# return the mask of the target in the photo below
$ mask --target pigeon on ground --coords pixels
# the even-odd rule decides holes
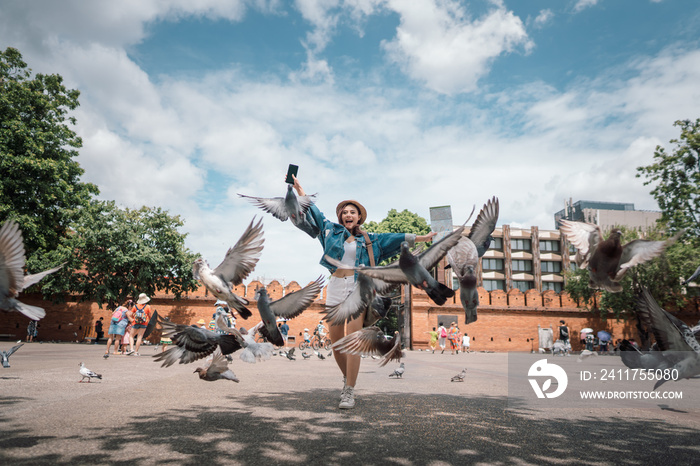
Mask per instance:
[[[0,310],[8,312],[20,312],[32,320],[39,320],[45,316],[45,312],[42,308],[25,304],[16,299],[23,290],[37,283],[46,276],[59,270],[64,264],[36,274],[24,275],[25,257],[25,252],[21,230],[15,221],[9,220],[0,227]]]
[[[9,361],[9,357],[22,346],[24,345],[18,341],[19,344],[17,344],[11,348],[7,351],[0,351],[0,357],[2,364],[3,368],[9,368],[10,366]]]
[[[594,289],[602,289],[614,293],[622,291],[620,281],[631,268],[661,255],[666,248],[678,239],[683,232],[678,233],[668,240],[664,241],[634,240],[622,246],[621,241],[621,232],[618,228],[612,230],[607,240],[603,240],[603,233],[598,225],[560,219],[560,229],[566,237],[577,249],[576,262],[579,268],[589,268],[589,288]]]
[[[82,375],[82,379],[78,382],[83,382],[85,378],[87,378],[89,383],[92,378],[102,379],[102,375],[94,372],[86,367],[85,366],[83,362],[79,362],[80,370],[80,374]]]
[[[491,235],[495,229],[499,214],[499,200],[494,196],[484,206],[478,215],[467,236],[462,236],[454,247],[448,251],[446,255],[449,265],[457,276],[460,286],[460,298],[465,314],[465,325],[477,321],[477,309],[479,302],[479,297],[477,287],[477,277],[476,273],[479,259],[486,251],[490,243]]]
[[[588,358],[592,356],[598,356],[598,353],[594,351],[586,350],[584,349],[580,354],[578,358],[577,357],[577,362],[582,362],[583,360]]]
[[[402,378],[403,375],[405,371],[405,366],[403,362],[401,362],[399,368],[395,369],[393,373],[389,374],[390,379],[391,377]]]
[[[393,339],[387,339],[383,332],[377,326],[371,326],[352,333],[339,340],[332,345],[333,350],[336,350],[342,353],[354,354],[364,356],[381,355],[383,358],[380,367],[384,366],[389,362],[393,360],[399,361],[404,356],[401,347],[399,332],[395,332]]]
[[[301,354],[303,358],[304,359],[306,360],[311,358],[311,353],[303,352]]]
[[[238,196],[249,199],[255,205],[282,221],[290,219],[293,224],[313,238],[317,237],[320,231],[316,226],[307,219],[306,213],[309,208],[315,201],[316,194],[297,197],[293,190],[293,185],[289,183],[285,197],[263,198],[238,194]]]
[[[317,356],[319,359],[323,360],[327,359],[318,351],[314,351],[314,352]]]
[[[466,376],[467,369],[465,367],[460,373],[456,375],[451,378],[451,382],[464,382],[464,380]]]
[[[349,267],[345,266],[337,268],[355,270],[370,277],[390,283],[410,284],[426,291],[430,298],[438,305],[443,305],[449,297],[455,296],[453,290],[433,278],[429,271],[446,255],[447,251],[457,244],[466,226],[462,225],[451,233],[417,256],[411,253],[408,242],[404,241],[401,245],[401,254],[397,265],[393,265],[374,267]],[[325,255],[325,259],[331,263],[332,259]]]
[[[693,274],[681,284],[686,285],[688,285],[687,284],[696,280],[700,274],[700,265]]]
[[[161,367],[168,367],[178,361],[182,364],[190,363],[196,360],[204,358],[215,352],[218,347],[223,355],[231,354],[245,346],[245,342],[239,332],[229,335],[218,334],[207,329],[203,329],[194,325],[190,326],[175,323],[159,319],[163,332],[163,336],[171,339],[173,347],[153,357],[157,361],[162,361]]]
[[[678,371],[678,380],[695,376],[700,374],[700,345],[693,331],[689,326],[661,308],[646,288],[642,287],[637,297],[636,309],[638,313],[645,315],[644,320],[649,322],[659,350],[663,356],[663,360],[670,364],[669,369]],[[669,380],[661,379],[656,382],[654,390]]]
[[[271,302],[265,288],[261,288],[256,291],[255,296],[257,307],[264,324],[259,328],[259,332],[264,336],[266,340],[277,346],[284,346],[284,341],[275,321],[277,317],[283,317],[287,319],[292,319],[300,314],[313,303],[323,288],[324,278],[320,277],[300,290],[287,294],[278,300]]]
[[[218,349],[213,354],[213,356],[208,365],[204,368],[198,368],[193,372],[198,373],[200,379],[207,381],[214,381],[223,379],[232,381],[237,383],[240,381],[235,374],[229,369],[227,360]]]
[[[290,360],[296,360],[295,356],[294,358],[295,349],[297,348],[292,348],[287,352],[286,357]]]
[[[245,306],[249,303],[246,299],[238,296],[231,291],[233,287],[241,283],[253,270],[259,259],[263,246],[264,241],[263,237],[262,220],[258,221],[254,226],[255,219],[253,219],[235,246],[228,250],[222,263],[212,270],[204,259],[200,258],[196,259],[193,265],[193,275],[195,279],[200,281],[216,298],[227,302],[231,309],[236,309],[245,320],[253,314]]]

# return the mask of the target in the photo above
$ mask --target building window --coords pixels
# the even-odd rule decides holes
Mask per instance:
[[[529,290],[534,288],[534,283],[531,281],[520,281],[514,280],[513,283],[513,288],[519,289],[521,292],[525,292]]]
[[[540,251],[543,252],[559,252],[560,250],[560,245],[559,241],[547,240],[542,240],[540,243]]]
[[[493,239],[490,244],[489,249],[490,250],[503,250],[503,243],[502,238],[493,238]]]
[[[531,240],[529,239],[511,239],[511,249],[517,251],[531,251]]]
[[[512,263],[512,268],[513,272],[531,272],[532,270],[532,261],[526,260],[513,260]]]
[[[560,293],[563,289],[562,283],[554,282],[543,282],[542,285],[542,289],[543,291],[548,290],[552,290],[558,293]]]
[[[487,291],[500,290],[504,290],[505,292],[505,284],[504,280],[483,280],[483,286]]]
[[[541,264],[541,271],[544,273],[560,273],[561,271],[561,262],[543,261]]]
[[[482,258],[482,270],[494,271],[502,271],[504,268],[503,259]]]
[[[574,262],[571,262],[570,265],[569,269],[573,272],[577,271],[579,269],[578,265]]]

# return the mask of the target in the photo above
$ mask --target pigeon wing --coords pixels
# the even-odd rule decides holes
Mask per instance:
[[[478,251],[473,241],[468,237],[462,236],[456,245],[448,251],[446,255],[448,262],[459,279],[467,275],[467,266],[471,266],[475,268],[478,264]]]
[[[282,221],[286,221],[289,217],[285,203],[285,199],[281,197],[267,198],[256,197],[238,194],[239,197],[246,198],[255,205],[265,211]]]
[[[55,272],[59,270],[64,266],[66,262],[65,262],[58,266],[39,273],[27,275],[23,277],[23,290],[37,283],[41,280],[46,276]]]
[[[451,233],[432,245],[418,256],[418,260],[421,266],[428,270],[430,270],[435,267],[442,258],[444,258],[448,251],[458,243],[466,226],[462,225]]]
[[[393,348],[393,343],[386,339],[381,329],[375,326],[371,326],[352,333],[334,343],[332,348],[343,353],[354,354],[366,356],[379,355],[383,355],[389,352]]]
[[[345,322],[355,319],[364,313],[368,306],[370,305],[375,294],[374,287],[374,280],[368,276],[362,274],[358,274],[357,282],[355,287],[348,297],[342,302],[323,311],[326,315],[326,319],[333,325],[340,325]]]
[[[16,351],[25,344],[21,343],[14,346],[9,350],[6,353],[6,354],[8,358]]]
[[[0,229],[0,293],[9,297],[16,297],[23,288],[24,279],[23,274],[23,270],[25,263],[25,251],[21,232],[16,222],[11,220],[4,223]]]
[[[259,259],[263,246],[264,241],[263,237],[262,220],[260,220],[254,225],[255,219],[253,219],[235,246],[229,249],[224,260],[213,272],[226,282],[235,286],[241,283],[253,270]]]
[[[580,254],[580,258],[577,253],[577,263],[580,259],[579,267],[584,268],[588,265],[588,260],[597,246],[602,240],[602,232],[597,225],[583,222],[568,221],[564,219],[560,219],[560,229],[564,234],[569,242],[575,246]]]
[[[276,316],[290,319],[296,317],[309,307],[318,296],[324,285],[323,277],[319,276],[316,280],[300,290],[288,294],[282,298],[269,304],[270,309]]]
[[[620,266],[614,280],[617,281],[621,280],[630,268],[650,260],[662,254],[667,244],[665,241],[634,240],[624,245],[621,258],[619,262]]]
[[[315,203],[315,201],[317,194],[315,194],[311,195],[299,196],[297,199],[300,206],[302,210],[305,214],[309,207]]]
[[[495,229],[499,214],[499,200],[494,196],[492,199],[488,200],[480,212],[471,228],[468,238],[476,245],[484,244]]]
[[[664,352],[670,351],[669,356],[673,359],[674,352],[691,351],[690,347],[679,330],[668,318],[665,312],[654,299],[646,288],[643,287],[637,297],[637,312],[645,315],[644,320],[650,321],[650,326],[660,350]]]

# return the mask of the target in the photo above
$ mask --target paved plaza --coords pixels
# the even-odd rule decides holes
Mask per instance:
[[[105,345],[33,343],[24,345],[10,359],[11,368],[0,369],[0,393],[2,436],[0,440],[0,464],[15,465],[32,464],[122,464],[137,465],[166,464],[201,465],[232,464],[388,464],[411,465],[480,464],[700,464],[700,410],[679,410],[657,405],[647,408],[566,409],[543,412],[507,409],[508,356],[503,353],[435,354],[416,351],[406,353],[404,379],[389,379],[396,363],[380,368],[377,360],[364,359],[356,391],[357,406],[354,410],[342,411],[337,408],[342,381],[333,360],[316,358],[291,361],[279,356],[257,364],[245,364],[235,356],[231,367],[242,382],[203,382],[193,372],[202,362],[163,368],[150,357],[157,353],[154,347],[143,347],[140,357],[113,356],[103,360]],[[79,362],[104,376],[93,383],[80,383]],[[450,383],[450,378],[467,367],[466,383]],[[0,342],[0,349],[7,350],[14,343]]]

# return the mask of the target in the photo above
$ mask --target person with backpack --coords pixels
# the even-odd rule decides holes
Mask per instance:
[[[134,320],[131,331],[130,341],[130,350],[127,355],[139,356],[139,349],[142,343],[144,333],[151,317],[152,311],[147,303],[151,300],[145,293],[141,293],[132,311]],[[131,346],[134,344],[134,339],[136,340],[135,347]]]
[[[113,340],[114,342],[114,350],[113,354],[119,354],[120,350],[120,346],[127,327],[129,323],[128,312],[133,305],[133,300],[128,300],[122,305],[117,307],[114,311],[112,315],[108,332],[108,340],[105,353],[103,357],[106,359],[109,357],[109,351]]]
[[[443,355],[446,347],[446,340],[448,335],[447,333],[447,329],[444,327],[443,322],[439,322],[438,334],[439,338],[438,339],[438,343],[442,350],[441,353]]]

